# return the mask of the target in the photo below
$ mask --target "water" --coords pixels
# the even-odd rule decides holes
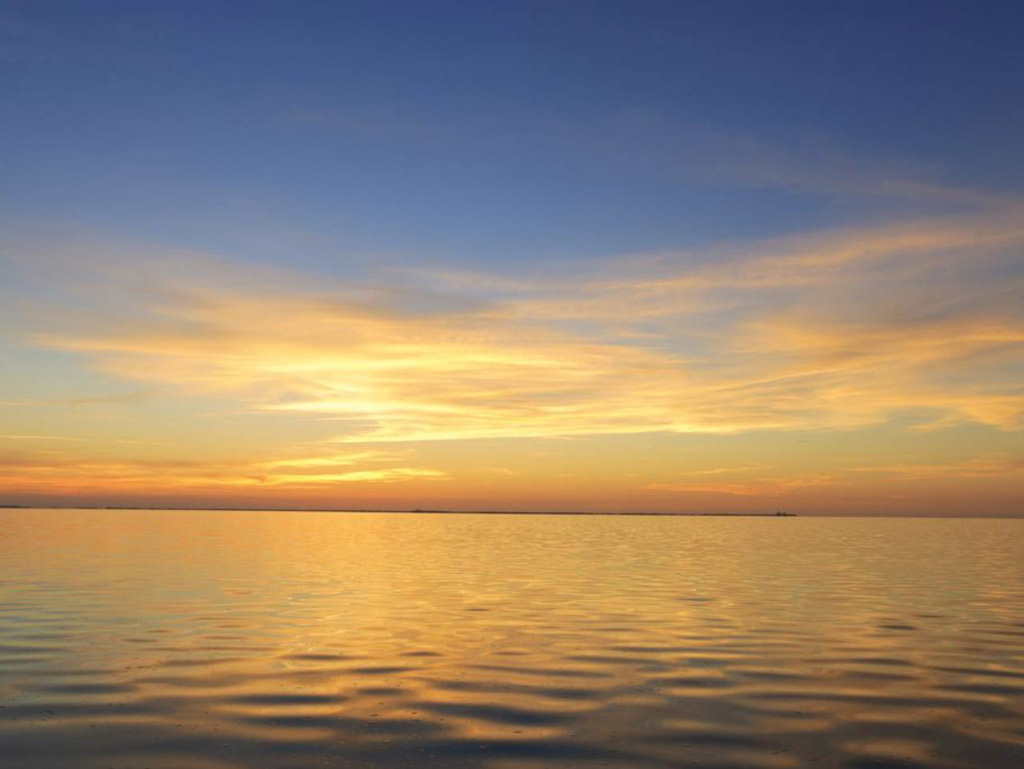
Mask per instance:
[[[708,518],[7,510],[0,512],[0,758],[4,769],[110,767],[165,769],[352,767],[474,767],[500,769],[587,767],[853,768],[1024,767],[1024,520]]]

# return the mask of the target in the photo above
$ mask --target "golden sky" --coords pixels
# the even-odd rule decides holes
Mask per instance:
[[[1024,241],[1024,208],[1010,203],[981,213],[717,246],[703,254],[665,252],[603,259],[584,273],[562,263],[525,274],[393,266],[358,278],[318,275],[193,253],[83,239],[14,245],[25,257],[12,268],[23,290],[9,312],[18,340],[5,383],[2,493],[13,502],[498,509],[858,512],[1009,514],[1017,511],[1024,466],[1019,452],[1024,396],[1019,385],[1024,341],[1020,277],[1012,270]]]

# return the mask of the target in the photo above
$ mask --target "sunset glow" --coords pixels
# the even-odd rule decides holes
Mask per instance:
[[[42,83],[81,125],[65,145],[38,95],[25,85],[14,129],[30,145],[42,125],[53,145],[18,166],[32,182],[4,216],[0,406],[0,503],[25,504],[755,512],[782,508],[807,513],[1019,515],[1024,477],[1024,202],[985,157],[868,141],[844,125],[838,101],[820,142],[778,140],[767,116],[742,125],[712,109],[698,119],[651,105],[674,92],[668,80],[641,105],[614,87],[572,110],[516,103],[515,73],[491,71],[489,83],[509,88],[504,106],[460,79],[446,119],[425,108],[382,63],[374,76],[386,84],[376,102],[350,82],[319,80],[308,72],[318,54],[279,63],[278,79],[236,72],[209,84],[223,104],[182,95],[174,113],[143,93],[145,73],[123,75],[119,92],[84,105],[73,91],[77,68],[99,75],[133,61],[163,74],[171,91],[200,80],[167,50],[140,51],[118,31],[94,30],[73,45],[61,21],[28,15],[12,27],[29,48],[37,25],[53,25],[53,56],[22,55],[15,63],[26,83]],[[547,41],[555,87],[566,97],[580,88],[556,44]],[[218,45],[218,22],[189,45],[207,57]],[[152,149],[165,129],[182,136],[165,158]],[[126,133],[122,148],[97,135],[106,124]],[[250,131],[232,148],[229,127],[237,117]],[[267,20],[247,19],[255,39],[270,34]],[[611,192],[624,190],[641,202],[630,208]],[[118,105],[128,92],[139,99],[130,114]],[[524,162],[535,181],[517,176]]]

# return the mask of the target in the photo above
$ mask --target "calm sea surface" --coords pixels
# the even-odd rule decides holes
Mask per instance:
[[[1024,520],[694,518],[221,512],[0,510],[0,767],[19,768],[452,767],[511,769],[579,767],[819,767],[1024,767]]]

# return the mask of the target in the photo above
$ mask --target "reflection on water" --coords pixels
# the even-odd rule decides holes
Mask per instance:
[[[8,510],[0,513],[0,763],[4,767],[298,768],[305,767],[731,767],[1024,767],[1024,521],[891,519],[709,518]]]

